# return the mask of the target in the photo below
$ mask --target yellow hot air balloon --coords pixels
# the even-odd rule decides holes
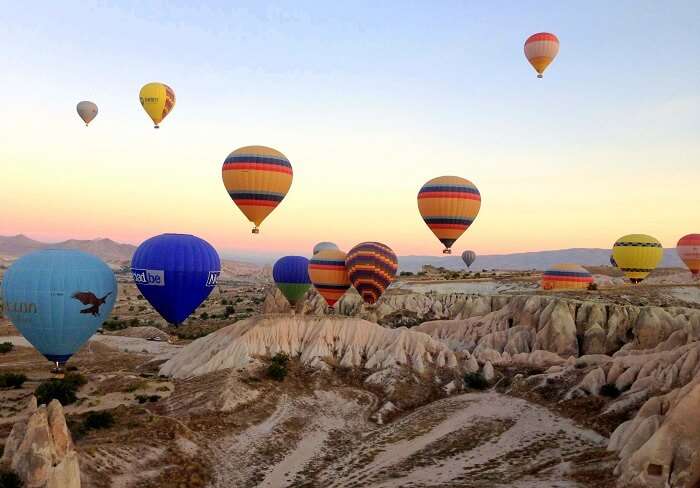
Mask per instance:
[[[645,279],[657,266],[663,257],[663,248],[660,242],[652,236],[640,234],[631,234],[622,237],[615,242],[613,249],[613,257],[618,267],[632,283],[638,283]]]
[[[419,211],[423,219],[430,229],[445,247],[443,253],[450,254],[452,245],[472,224],[479,212],[481,204],[481,197],[478,189],[471,181],[457,176],[442,176],[428,181],[420,190],[417,198]]]
[[[231,198],[243,213],[255,226],[252,232],[259,233],[259,227],[264,219],[275,209],[284,198],[291,187],[293,176],[292,166],[288,159],[280,151],[264,146],[248,146],[237,149],[228,155],[223,164],[222,171],[223,183]]]
[[[526,57],[538,74],[537,77],[542,78],[545,70],[551,63],[557,55],[559,50],[559,39],[553,34],[545,32],[540,32],[529,37],[524,44],[524,52]]]
[[[168,85],[157,82],[153,82],[147,84],[142,87],[139,94],[140,102],[144,109],[155,124],[154,127],[159,128],[159,124],[171,111],[175,104],[176,100],[174,91]]]

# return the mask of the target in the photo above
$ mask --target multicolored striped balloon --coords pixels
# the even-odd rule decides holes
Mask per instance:
[[[417,197],[419,211],[423,219],[430,229],[445,246],[444,254],[451,254],[451,246],[470,226],[478,215],[481,204],[481,197],[478,189],[471,181],[457,176],[442,176],[428,181],[420,190]]]
[[[346,253],[338,249],[333,249],[329,248],[318,251],[309,262],[308,273],[312,283],[331,309],[333,308],[336,302],[340,299],[350,286],[349,276],[346,267]]]
[[[394,281],[398,265],[398,260],[392,249],[382,243],[374,242],[363,242],[352,248],[348,253],[346,259],[346,267],[350,281],[366,303],[375,304],[389,285]]]
[[[632,283],[638,283],[645,279],[657,266],[663,257],[663,248],[660,242],[652,236],[640,234],[632,234],[621,237],[614,245],[613,250],[613,257],[619,268]]]
[[[694,276],[696,277],[700,276],[700,234],[688,234],[680,239],[677,244],[677,252],[682,261],[684,262]]]
[[[543,32],[531,35],[525,42],[524,47],[524,52],[527,59],[536,71],[538,73],[537,77],[542,78],[545,70],[558,54],[560,44],[558,39],[554,34]]]
[[[583,289],[587,289],[589,285],[593,282],[593,276],[588,271],[578,264],[563,263],[554,265],[545,271],[542,278],[542,288],[546,290]]]
[[[259,227],[263,221],[279,204],[284,198],[291,187],[293,176],[292,166],[287,158],[280,152],[272,148],[261,146],[247,146],[238,149],[229,154],[223,164],[222,171],[223,182],[230,197],[247,218],[255,225],[252,233],[259,233]]]
[[[300,299],[302,299],[310,287],[311,283],[308,272],[309,259],[301,256],[285,256],[276,261],[273,267],[273,278],[277,286],[285,297],[294,308]]]

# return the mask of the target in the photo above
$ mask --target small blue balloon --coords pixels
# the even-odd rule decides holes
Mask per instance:
[[[49,360],[61,364],[66,362],[96,331],[110,314],[117,296],[117,284],[112,270],[98,257],[76,250],[50,249],[31,253],[19,259],[5,272],[2,289],[2,295],[6,315],[29,342]]]
[[[206,241],[193,235],[177,234],[163,234],[148,239],[138,247],[132,258],[131,267],[133,279],[141,293],[165,320],[174,325],[179,325],[207,298],[217,283],[221,268],[219,256],[214,248]]]

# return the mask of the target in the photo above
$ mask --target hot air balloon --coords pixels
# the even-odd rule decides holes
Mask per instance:
[[[346,259],[346,267],[350,281],[366,303],[371,305],[376,303],[388,286],[394,281],[398,265],[397,257],[391,248],[379,242],[363,242],[352,248],[348,253]]]
[[[464,251],[461,256],[463,261],[467,266],[469,268],[475,260],[476,258],[476,254],[474,251],[468,250],[469,251]]]
[[[292,167],[289,161],[280,151],[264,146],[246,146],[233,151],[225,160],[222,169],[222,179],[230,197],[243,213],[255,226],[252,232],[259,233],[259,227],[263,221],[279,204],[285,197],[291,186],[293,175]]]
[[[661,260],[663,256],[663,249],[661,244],[658,240],[651,236],[640,234],[632,234],[621,237],[614,245],[613,250],[613,256],[618,267],[632,283],[637,284],[647,277],[650,272],[654,270]]]
[[[337,245],[331,242],[329,242],[323,241],[325,242],[320,242],[316,244],[313,248],[312,255],[314,255],[323,250],[330,249],[338,249]]]
[[[310,287],[311,283],[308,272],[309,262],[307,258],[300,256],[285,256],[276,261],[273,267],[273,278],[277,286],[293,308],[294,308],[303,297]]]
[[[677,252],[679,256],[689,269],[695,278],[696,277],[700,276],[700,234],[690,234],[683,237],[678,241],[677,248]]]
[[[543,32],[531,35],[525,42],[524,47],[524,52],[527,59],[536,71],[538,73],[537,77],[542,78],[545,70],[558,54],[559,48],[559,40],[554,34]]]
[[[346,268],[346,254],[342,251],[336,248],[327,248],[315,253],[308,266],[308,273],[312,283],[321,296],[323,297],[332,310],[336,302],[340,299],[350,286],[350,282]]]
[[[102,260],[90,254],[75,250],[50,249],[34,252],[24,256],[11,265],[4,275],[2,297],[6,315],[28,341],[60,370],[65,363],[97,330],[110,314],[116,300],[117,284],[113,272]]]
[[[546,290],[583,289],[587,289],[593,281],[593,276],[584,268],[577,264],[564,263],[554,265],[545,271],[542,278],[542,288]]]
[[[168,85],[157,82],[153,82],[145,85],[141,88],[139,95],[140,102],[146,112],[155,124],[154,128],[158,128],[161,121],[168,115],[175,105],[176,101],[175,93]]]
[[[96,117],[98,113],[98,108],[96,104],[92,102],[88,101],[82,101],[77,104],[76,110],[78,114],[84,122],[86,127]]]
[[[421,189],[418,194],[418,205],[421,216],[430,229],[445,246],[443,254],[451,254],[451,246],[469,227],[478,215],[481,204],[481,197],[479,191],[471,181],[455,176],[442,176],[428,181]]]
[[[617,264],[615,260],[614,256],[611,255],[609,260],[612,267],[613,267],[617,268]]]
[[[167,322],[175,326],[181,324],[209,295],[216,285],[220,272],[220,259],[215,249],[206,241],[196,236],[183,234],[162,234],[150,238],[139,245],[132,258],[131,267],[133,279],[142,295]]]

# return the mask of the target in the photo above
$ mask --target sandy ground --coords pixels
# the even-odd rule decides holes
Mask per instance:
[[[154,360],[167,359],[171,357],[179,351],[182,347],[181,345],[174,345],[163,341],[159,342],[138,338],[96,334],[88,340],[87,344],[83,348],[90,352],[92,343],[100,343],[123,352],[142,353],[152,355]],[[24,337],[20,336],[2,336],[2,342],[10,342],[17,346],[28,347],[32,347]]]
[[[526,401],[493,393],[467,394],[431,403],[387,425],[377,426],[365,420],[370,409],[356,392],[346,390],[341,393],[335,392],[316,392],[311,396],[294,399],[282,397],[273,413],[262,422],[237,435],[222,439],[216,446],[218,472],[212,486],[289,487],[306,486],[341,487],[539,487],[582,488],[589,485],[575,480],[576,470],[570,461],[603,451],[607,439]]]

